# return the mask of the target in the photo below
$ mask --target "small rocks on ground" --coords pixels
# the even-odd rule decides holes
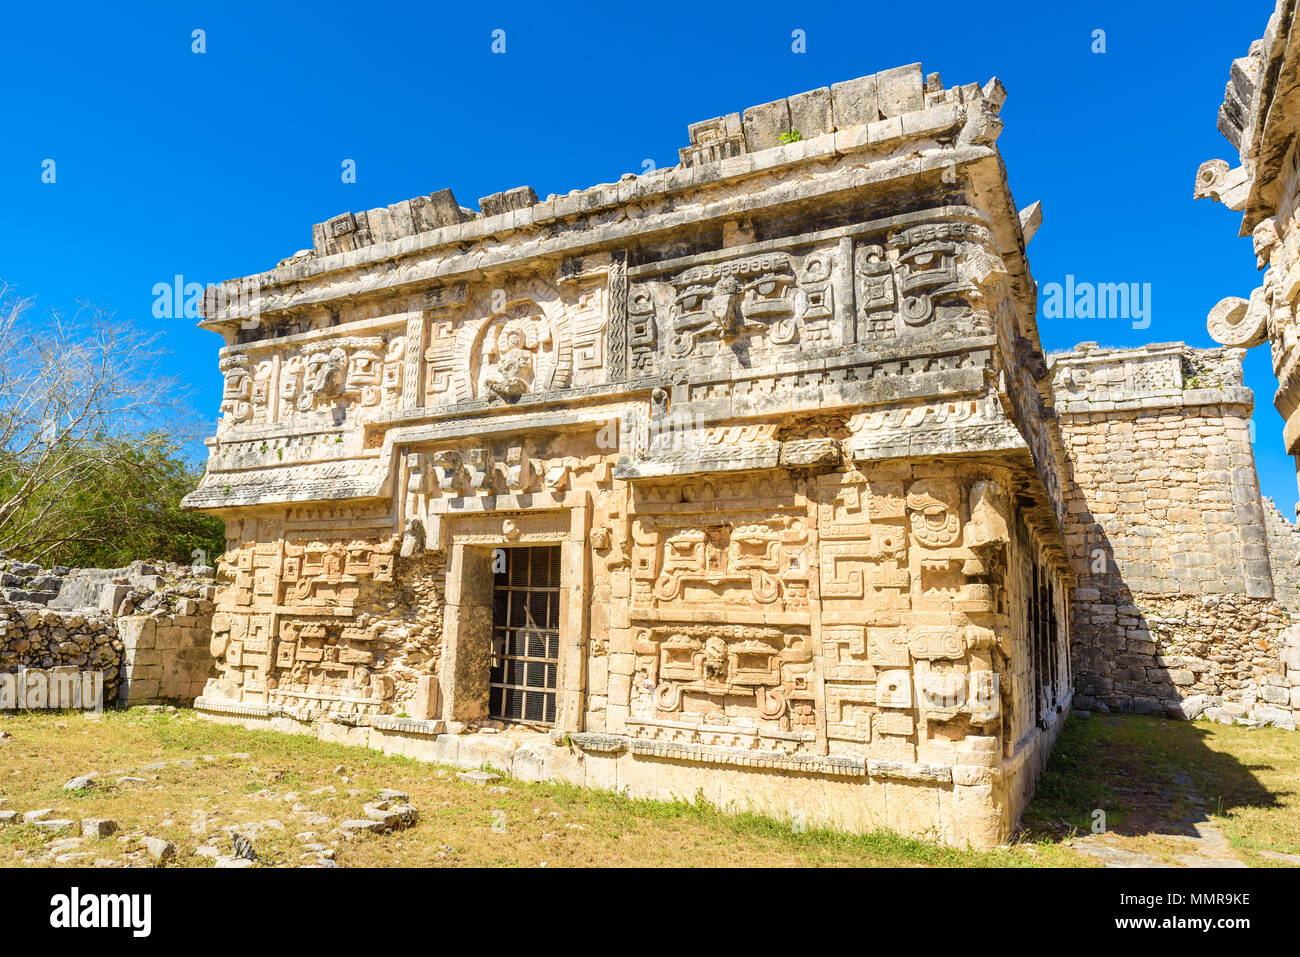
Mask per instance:
[[[107,837],[118,830],[118,825],[114,820],[90,818],[81,820],[82,837],[95,839]]]
[[[175,857],[175,846],[162,838],[146,837],[142,842],[147,853],[152,859],[161,863],[170,860]]]

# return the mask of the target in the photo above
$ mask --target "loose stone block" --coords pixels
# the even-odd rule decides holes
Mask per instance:
[[[748,108],[744,111],[743,120],[744,133],[747,150],[751,152],[767,149],[780,145],[779,136],[791,130],[791,120],[789,108],[786,99]]]
[[[877,73],[876,79],[878,108],[883,117],[888,118],[924,109],[924,83],[921,64],[917,63]]]
[[[830,88],[832,107],[832,116],[835,129],[842,130],[847,127],[864,125],[875,122],[881,118],[878,105],[877,86],[877,79],[875,75],[871,75],[834,84]]]

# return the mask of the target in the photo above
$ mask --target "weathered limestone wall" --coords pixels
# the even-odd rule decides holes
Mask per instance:
[[[1194,718],[1204,712],[1215,718],[1226,701],[1244,705],[1250,720],[1294,727],[1279,638],[1287,616],[1275,600],[1264,513],[1248,434],[1252,395],[1242,384],[1239,350],[1194,350],[1176,342],[1117,352],[1088,343],[1051,358],[1062,432],[1072,475],[1066,491],[1070,518],[1067,533],[1078,583],[1072,602],[1076,705]]]
[[[1295,522],[1287,519],[1271,498],[1263,496],[1262,500],[1270,561],[1273,578],[1275,600],[1291,615],[1300,615],[1300,531]]]
[[[988,843],[1008,833],[1029,795],[1068,701],[1064,587],[1001,492],[1008,474],[934,460],[767,483],[767,492],[736,478],[725,483],[610,485],[602,506],[511,517],[512,530],[475,504],[461,521],[439,520],[451,567],[436,552],[402,557],[389,544],[307,542],[290,533],[300,513],[234,522],[211,646],[221,669],[197,705],[206,712],[262,727],[289,719],[317,731],[437,760],[514,769],[513,740],[533,741],[551,775],[570,774],[563,757],[536,738],[475,738],[504,729],[486,714],[486,654],[490,618],[474,586],[486,579],[495,548],[565,538],[573,561],[590,565],[569,580],[566,616],[580,633],[590,609],[589,645],[565,670],[586,677],[586,695],[571,695],[573,752],[604,775],[595,780],[643,795],[692,797],[698,789],[725,802],[861,829],[943,818],[944,837]],[[269,640],[270,597],[291,591],[295,601],[277,611],[278,638]],[[873,573],[870,555],[858,558],[865,535],[889,565]],[[775,574],[766,582],[745,567],[749,551]],[[577,467],[569,477],[578,487],[609,470]],[[1039,622],[1040,645],[1030,644],[1031,616]],[[706,512],[708,535],[693,533]],[[1053,584],[1035,592],[1034,574]],[[675,562],[676,541],[691,545]]]
[[[115,700],[126,706],[164,701],[190,704],[200,695],[213,670],[214,661],[210,649],[212,613],[210,609],[201,612],[195,599],[181,599],[179,611],[127,616],[116,619],[122,646],[122,687]]]
[[[45,569],[19,563],[8,563],[20,601],[0,603],[0,673],[27,668],[53,668],[104,672],[104,703],[131,705],[164,701],[192,703],[214,670],[210,641],[215,592],[211,568],[137,562],[123,569]]]

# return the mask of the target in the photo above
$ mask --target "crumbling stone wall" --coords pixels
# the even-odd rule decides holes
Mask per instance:
[[[104,672],[104,702],[132,705],[162,701],[193,702],[213,670],[210,639],[215,589],[211,567],[137,562],[120,569],[72,569],[60,566],[47,570],[36,565],[0,558],[0,575],[12,579],[0,597],[0,672],[31,668],[67,668]]]
[[[1270,497],[1264,497],[1262,501],[1274,587],[1274,599],[1291,614],[1300,614],[1300,528],[1286,518]]]
[[[102,671],[104,676],[104,701],[116,701],[120,688],[120,669],[123,644],[112,616],[53,611],[29,604],[0,604],[0,673],[17,672],[26,669],[48,669],[71,666],[81,671]]]
[[[1068,536],[1077,582],[1072,601],[1076,706],[1195,717],[1201,714],[1294,727],[1289,685],[1278,636],[1288,619],[1275,599],[1265,520],[1248,436],[1253,396],[1242,384],[1239,349],[1194,350],[1180,343],[1152,345],[1136,350],[1105,350],[1087,342],[1052,360],[1062,438],[1068,457]]]
[[[11,603],[46,604],[57,597],[63,582],[63,577],[71,571],[67,566],[56,566],[51,569],[44,569],[39,564],[20,562],[9,559],[0,551],[0,602]]]

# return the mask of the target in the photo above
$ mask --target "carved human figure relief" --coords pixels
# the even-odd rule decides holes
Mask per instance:
[[[245,355],[237,354],[224,357],[220,360],[219,366],[224,378],[221,409],[227,423],[234,424],[248,420],[252,413],[252,406],[250,401],[252,381],[249,370],[249,358]]]
[[[491,316],[481,325],[476,346],[472,346],[470,376],[474,397],[512,401],[523,395],[566,385],[572,361],[571,347],[558,337],[551,321],[538,304],[531,300],[521,300],[508,305],[503,312]]]
[[[345,366],[347,354],[343,348],[337,346],[328,350],[319,350],[309,355],[306,361],[306,366],[303,391],[297,401],[297,408],[302,411],[307,411],[313,408],[319,400],[327,400],[341,394],[344,387]]]

